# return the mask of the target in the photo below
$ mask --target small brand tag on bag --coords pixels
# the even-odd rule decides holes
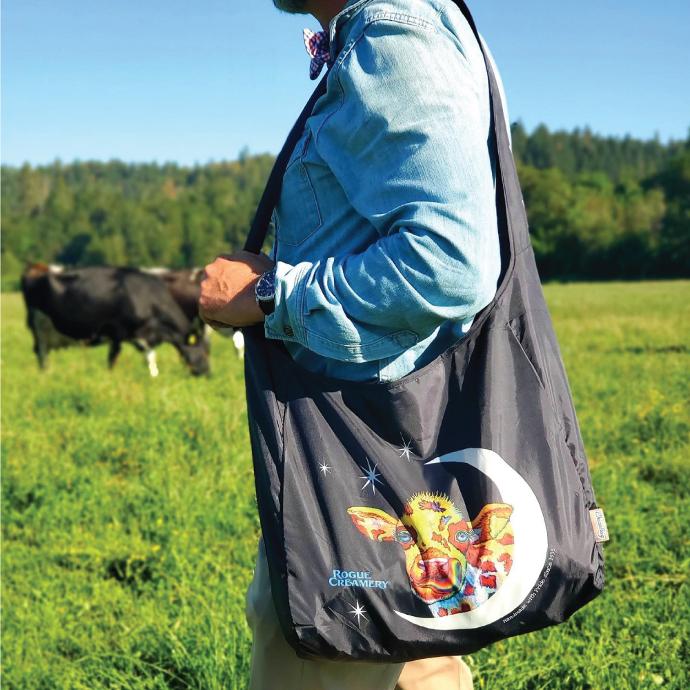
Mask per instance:
[[[589,511],[590,518],[595,537],[595,542],[604,542],[609,540],[609,534],[604,513],[602,509],[598,508]]]

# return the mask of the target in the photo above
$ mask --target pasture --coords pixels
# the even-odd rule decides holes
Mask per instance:
[[[211,379],[192,379],[170,345],[159,349],[160,377],[151,380],[141,355],[126,345],[115,371],[107,371],[105,347],[51,352],[47,372],[37,370],[20,294],[2,295],[3,684],[6,689],[241,690],[246,684],[251,640],[244,619],[244,593],[252,572],[258,534],[241,365],[229,341],[213,337]],[[689,640],[688,545],[690,422],[690,282],[549,285],[546,289],[572,387],[600,505],[605,509],[612,540],[606,545],[607,585],[604,594],[562,626],[502,642],[469,658],[477,688],[496,690],[688,688]]]

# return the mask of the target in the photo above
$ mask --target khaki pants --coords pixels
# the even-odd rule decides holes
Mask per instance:
[[[472,679],[470,670],[460,657],[443,657],[398,664],[359,662],[341,662],[326,660],[301,660],[283,637],[270,593],[270,584],[263,540],[260,540],[254,576],[247,593],[246,608],[247,620],[253,634],[253,641],[249,690],[472,690]]]

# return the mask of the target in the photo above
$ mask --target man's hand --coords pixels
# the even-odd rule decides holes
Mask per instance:
[[[256,254],[242,250],[231,254],[222,254],[204,268],[204,278],[201,283],[201,295],[199,301],[199,313],[202,319],[212,327],[244,326],[262,322],[265,316],[256,302],[254,288],[261,274],[273,267],[274,263],[266,254]]]

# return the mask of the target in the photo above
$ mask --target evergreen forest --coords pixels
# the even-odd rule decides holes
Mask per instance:
[[[79,161],[36,166],[2,167],[2,288],[15,290],[25,263],[39,261],[75,266],[98,264],[183,267],[202,266],[220,253],[240,249],[274,158],[269,155],[250,155],[245,150],[237,160],[188,167],[172,164]],[[587,129],[551,132],[543,124],[530,133],[518,122],[512,126],[512,139],[541,277],[546,280],[577,280],[675,278],[690,275],[690,139],[666,143],[596,135]]]

